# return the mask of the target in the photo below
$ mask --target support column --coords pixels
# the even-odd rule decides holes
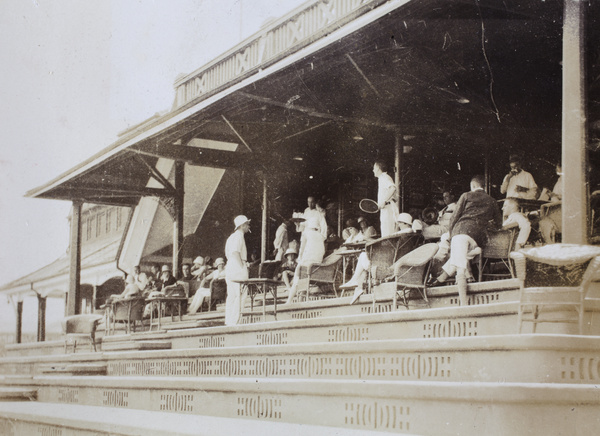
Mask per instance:
[[[175,175],[174,186],[176,190],[174,197],[174,214],[173,237],[173,254],[172,261],[173,275],[178,278],[181,270],[182,258],[181,254],[184,240],[184,199],[185,163],[180,161],[175,161]]]
[[[267,174],[263,171],[262,177],[263,181],[262,210],[262,218],[261,241],[261,262],[265,262],[267,255],[267,247],[268,209],[268,195],[267,178]]]
[[[43,297],[39,294],[37,294],[38,304],[38,314],[37,337],[37,342],[45,342],[46,315],[46,297]]]
[[[488,195],[491,195],[491,178],[489,165],[490,163],[490,149],[487,143],[483,145],[484,149],[484,174],[485,186],[485,190]]]
[[[17,301],[16,306],[16,337],[15,342],[17,343],[21,343],[22,341],[22,323],[23,305],[23,301]]]
[[[73,201],[71,216],[70,231],[70,239],[69,252],[70,256],[69,277],[69,290],[67,300],[67,316],[75,315],[80,313],[81,307],[80,277],[81,273],[81,219],[82,201]]]
[[[396,196],[400,212],[404,212],[404,190],[402,182],[403,168],[403,153],[402,138],[400,133],[396,131],[395,136],[395,157],[394,170],[395,174]]]
[[[563,173],[562,224],[562,243],[588,244],[589,225],[588,227],[587,162],[586,100],[585,85],[586,81],[585,66],[585,34],[584,30],[586,2],[579,0],[564,0],[563,40],[563,57],[562,61],[563,75],[562,102],[562,167]]]

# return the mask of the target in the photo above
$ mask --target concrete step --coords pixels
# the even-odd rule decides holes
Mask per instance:
[[[130,409],[232,418],[240,418],[297,424],[306,424],[363,430],[376,430],[386,432],[405,432],[427,435],[538,434],[597,434],[600,427],[600,393],[595,385],[517,383],[469,383],[414,381],[266,379],[239,379],[223,378],[201,379],[194,377],[77,377],[43,376],[33,378],[26,387],[37,389],[39,402]]]
[[[0,403],[6,401],[34,401],[37,397],[37,390],[28,388],[18,387],[12,387],[9,386],[5,387],[0,387]],[[0,432],[0,434],[5,434],[3,433]]]
[[[67,404],[7,402],[0,402],[0,434],[16,436],[43,435],[78,436],[97,436],[101,435],[120,436],[178,436],[203,435],[207,436],[254,435],[321,436],[380,436],[380,432],[368,432],[303,424],[303,425],[258,420],[191,415],[155,411],[129,410],[98,406],[86,406]]]
[[[106,375],[107,371],[107,365],[104,363],[64,363],[47,364],[43,364],[39,365],[38,371],[43,374],[68,374],[76,376],[79,375]]]
[[[167,340],[123,340],[121,341],[103,342],[102,350],[107,352],[112,351],[134,350],[138,351],[155,350],[163,350],[172,348],[172,343]]]
[[[60,356],[9,358],[0,359],[0,373],[14,375],[37,375],[61,372],[82,375],[94,368],[104,369],[104,373],[110,376],[184,377],[291,378],[297,379],[422,381],[567,383],[596,384],[600,382],[600,359],[597,352],[600,347],[600,337],[570,337],[562,335],[507,335],[497,336],[421,340],[417,339],[338,343],[326,343],[177,350],[138,351],[82,354],[78,363],[72,355]]]

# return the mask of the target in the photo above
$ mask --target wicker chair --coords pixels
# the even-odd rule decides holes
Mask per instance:
[[[341,275],[342,271],[342,256],[334,253],[326,257],[322,263],[314,264],[310,264],[308,267],[302,266],[299,271],[299,281],[306,290],[306,301],[308,301],[309,289],[311,284],[315,284],[320,288],[331,286],[337,298],[338,294],[337,289],[342,279]],[[301,287],[299,283],[299,292],[301,291]]]
[[[488,232],[488,239],[487,243],[478,257],[479,282],[483,281],[484,276],[494,279],[505,278],[515,278],[514,268],[510,259],[510,254],[513,250],[518,236],[519,230],[517,226],[512,228]],[[499,262],[506,268],[507,272],[492,272],[484,273],[485,269],[494,261]]]
[[[126,333],[129,334],[132,330],[135,332],[137,321],[143,322],[143,315],[146,302],[143,297],[135,297],[131,298],[127,298],[120,300],[115,300],[112,304],[112,310],[110,328],[111,332],[114,333],[116,322],[121,322],[125,324],[126,328]]]
[[[75,315],[64,318],[61,323],[65,337],[64,352],[67,353],[68,345],[69,341],[73,343],[73,352],[76,352],[77,341],[81,339],[86,340],[90,342],[90,351],[97,351],[96,347],[95,334],[97,326],[100,321],[104,316],[91,314],[82,314],[80,315]]]
[[[368,280],[369,292],[373,281],[381,281],[388,277],[391,277],[394,273],[393,264],[400,258],[411,251],[420,244],[423,240],[422,236],[417,234],[394,234],[370,242],[366,244],[366,252],[372,266],[368,272],[369,276]]]
[[[517,277],[520,282],[520,294],[518,320],[520,334],[523,322],[532,322],[534,334],[538,323],[578,323],[579,334],[583,334],[584,301],[590,284],[594,276],[600,267],[600,248],[589,246],[579,246],[568,244],[552,244],[538,249],[530,249],[511,253],[511,257],[515,262]],[[578,317],[550,317],[540,318],[543,309],[550,307],[556,308],[565,306],[573,308]],[[544,258],[544,254],[553,254],[553,257]],[[577,253],[577,248],[581,248],[582,253]]]
[[[402,296],[403,304],[407,307],[407,291],[414,289],[419,292],[424,300],[428,303],[427,288],[427,282],[432,261],[438,250],[438,244],[434,243],[428,243],[417,248],[401,257],[394,265],[394,273],[396,285],[393,300],[393,309],[397,307],[398,296]]]

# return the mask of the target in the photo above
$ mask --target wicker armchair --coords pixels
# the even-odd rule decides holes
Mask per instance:
[[[510,254],[513,250],[518,236],[519,230],[517,226],[512,228],[488,232],[488,240],[479,257],[478,267],[479,273],[479,282],[483,281],[483,277],[491,277],[492,279],[505,278],[514,278],[515,274],[513,266],[510,258]],[[486,267],[492,263],[492,261],[500,262],[506,268],[507,272],[493,272],[484,273]]]
[[[101,315],[87,314],[81,314],[79,315],[75,315],[64,318],[61,323],[65,337],[64,351],[67,352],[69,342],[72,342],[73,346],[73,352],[76,352],[77,341],[81,339],[86,340],[90,342],[90,351],[97,351],[96,347],[95,334],[98,323],[103,318]]]
[[[520,282],[520,294],[518,320],[520,334],[523,322],[532,322],[534,334],[538,323],[578,323],[579,334],[583,334],[584,306],[585,297],[592,279],[600,267],[600,248],[591,246],[580,246],[568,244],[553,244],[542,247],[510,253],[515,263],[517,277]],[[561,317],[553,316],[541,317],[543,310],[549,307],[559,308],[571,307],[578,317]]]

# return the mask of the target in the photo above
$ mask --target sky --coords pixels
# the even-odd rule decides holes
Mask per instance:
[[[113,142],[121,131],[171,107],[175,96],[173,84],[177,75],[190,73],[257,31],[266,20],[279,17],[302,4],[303,0],[1,0],[0,6],[0,166],[0,285],[39,269],[64,254],[68,245],[68,224],[70,202],[24,198],[25,192],[46,183]],[[14,331],[14,311],[5,299],[0,299],[0,331]],[[36,302],[25,300],[24,331],[35,331]],[[48,301],[48,324],[56,323],[51,313],[62,311],[61,307]]]

